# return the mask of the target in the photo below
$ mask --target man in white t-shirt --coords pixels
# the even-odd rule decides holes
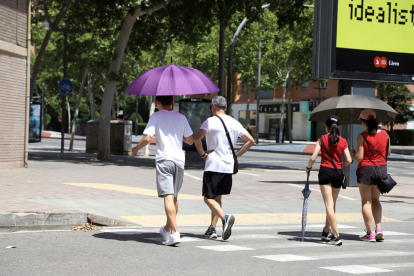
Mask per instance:
[[[202,194],[205,202],[212,211],[211,224],[205,235],[211,238],[218,238],[215,229],[219,216],[222,220],[223,226],[223,240],[227,240],[231,234],[231,229],[234,223],[235,219],[233,215],[226,215],[221,207],[221,197],[230,193],[232,185],[232,176],[234,168],[234,156],[224,128],[223,123],[225,124],[234,147],[239,137],[246,143],[235,153],[238,158],[242,155],[254,144],[254,139],[240,123],[230,116],[226,115],[225,112],[227,105],[225,98],[218,96],[212,99],[211,108],[213,117],[208,118],[201,126],[194,139],[195,145],[200,156],[206,160],[203,181],[203,190]],[[207,151],[206,153],[202,146],[201,139],[206,135]]]
[[[193,144],[192,130],[185,116],[171,109],[173,98],[172,96],[156,96],[156,103],[159,111],[153,114],[150,119],[144,132],[144,137],[137,146],[132,149],[133,155],[136,155],[138,151],[144,147],[155,137],[157,146],[156,159],[156,172],[158,197],[164,197],[164,202],[167,219],[166,225],[160,228],[160,233],[164,240],[166,245],[175,245],[180,243],[180,235],[177,230],[176,215],[178,211],[178,200],[177,202],[178,193],[181,188],[183,180],[185,160],[185,155],[182,149],[183,141],[189,145]]]

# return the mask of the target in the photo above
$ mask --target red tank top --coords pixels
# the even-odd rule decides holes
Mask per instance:
[[[364,153],[363,160],[358,164],[358,168],[366,166],[376,166],[376,165],[380,166],[387,165],[386,158],[385,160],[386,153],[386,149],[388,141],[387,131],[383,130],[378,133],[373,135],[370,135],[365,131],[361,133],[370,144],[370,147],[374,152],[375,161],[372,156],[364,139],[364,143],[363,141]]]
[[[328,134],[321,136],[321,138],[330,155],[334,161],[338,169],[342,169],[342,156],[344,151],[348,146],[346,139],[345,139],[340,136],[339,137],[339,141],[337,145],[335,145],[331,142],[329,138],[329,134]],[[334,168],[334,167],[331,160],[327,154],[322,144],[320,142],[321,150],[321,165],[319,166],[331,168],[335,169]]]

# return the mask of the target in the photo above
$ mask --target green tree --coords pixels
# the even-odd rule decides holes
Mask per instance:
[[[280,124],[279,144],[282,142],[284,124],[285,104],[286,93],[289,82],[293,79],[297,80],[302,77],[300,72],[302,68],[309,66],[309,60],[302,60],[306,57],[311,57],[312,49],[310,42],[312,35],[311,29],[312,19],[312,12],[301,14],[297,21],[293,22],[292,26],[279,26],[276,15],[270,12],[265,12],[263,20],[263,26],[264,30],[263,35],[264,54],[263,57],[263,69],[269,77],[270,82],[273,87],[282,89],[282,102]],[[293,75],[297,72],[296,76]]]
[[[377,86],[378,94],[381,100],[385,101],[389,105],[398,112],[397,116],[396,116],[394,121],[384,122],[386,125],[390,126],[391,134],[393,136],[394,124],[405,124],[410,120],[414,119],[414,112],[412,106],[414,95],[408,88],[407,85],[401,84],[392,84],[378,83]]]

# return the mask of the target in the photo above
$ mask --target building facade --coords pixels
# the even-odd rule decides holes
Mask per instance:
[[[8,169],[25,167],[27,165],[28,145],[29,94],[30,72],[30,51],[28,47],[30,44],[29,37],[30,31],[30,0],[0,0],[0,102],[1,106],[0,111],[0,169]]]

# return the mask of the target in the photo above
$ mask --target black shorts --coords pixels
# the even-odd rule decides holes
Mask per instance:
[[[220,195],[225,195],[230,194],[232,186],[232,174],[222,173],[209,171],[205,171],[203,177],[203,188],[202,195],[208,198],[209,199],[213,199]]]
[[[373,166],[365,166],[357,169],[356,174],[358,183],[366,185],[376,185],[381,179],[385,179],[387,176],[387,165],[382,165],[384,166],[377,166],[379,167]]]
[[[319,172],[318,177],[319,181],[319,185],[324,185],[331,184],[333,188],[341,188],[343,180],[343,179],[334,168],[330,168],[321,166]],[[342,169],[339,169],[339,171],[342,176]]]

